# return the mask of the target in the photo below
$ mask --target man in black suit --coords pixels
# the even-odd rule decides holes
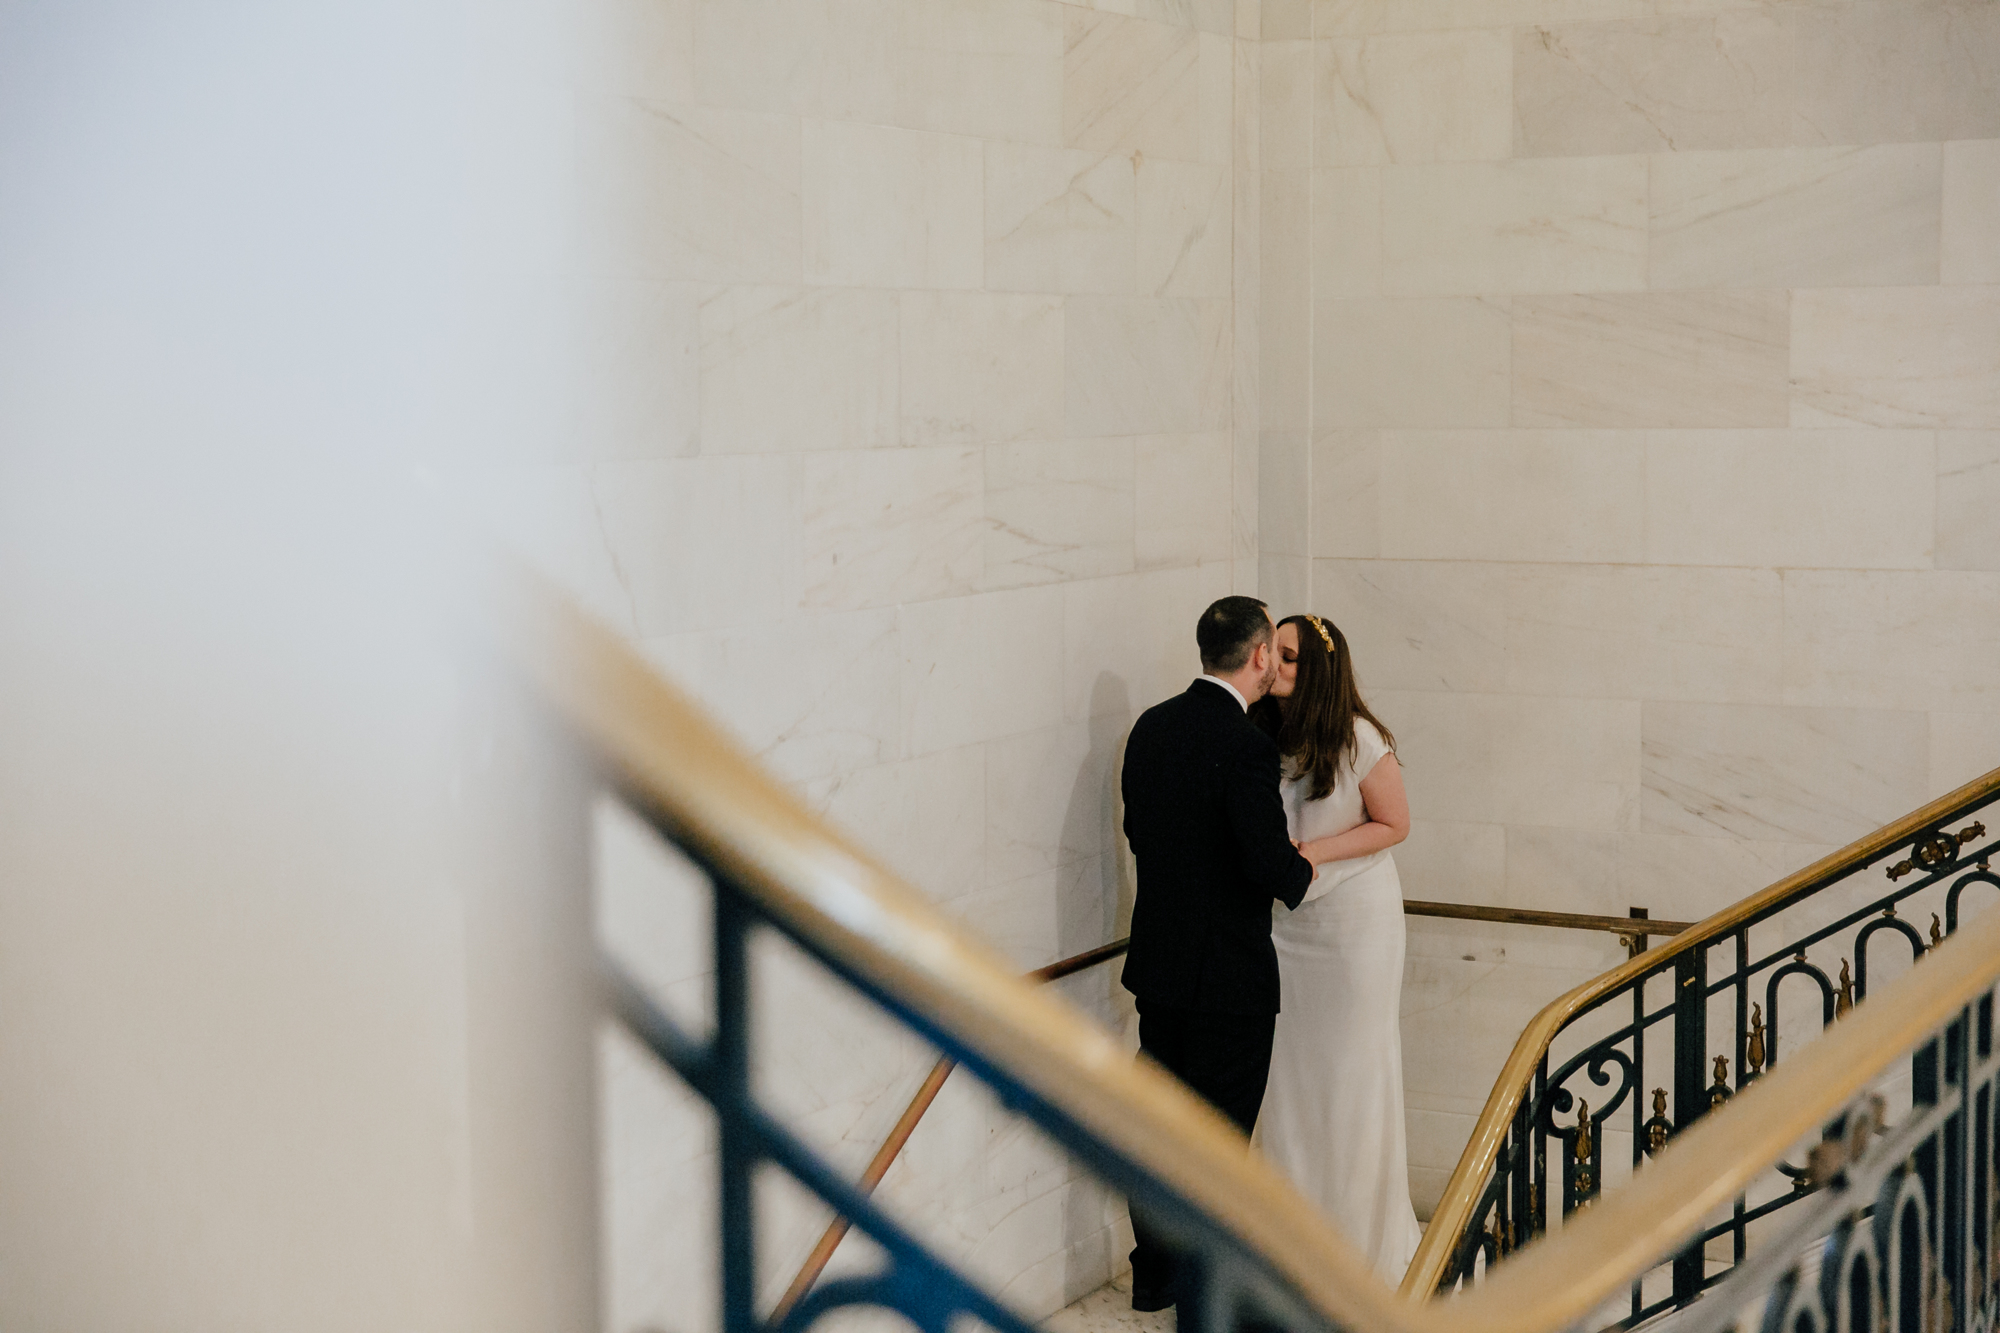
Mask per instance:
[[[1277,960],[1270,936],[1272,900],[1296,908],[1313,879],[1313,867],[1290,841],[1280,794],[1280,755],[1275,743],[1247,719],[1247,708],[1265,694],[1278,674],[1273,624],[1261,600],[1234,595],[1211,604],[1198,621],[1197,638],[1204,673],[1184,693],[1146,710],[1130,733],[1121,779],[1125,805],[1124,828],[1137,862],[1136,898],[1122,983],[1137,997],[1141,1050],[1248,1133],[1257,1118],[1268,1075],[1279,995]],[[1134,1213],[1133,1309],[1158,1310],[1178,1302],[1174,1256],[1163,1240]]]

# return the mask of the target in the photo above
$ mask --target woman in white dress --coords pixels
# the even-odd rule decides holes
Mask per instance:
[[[1317,868],[1315,881],[1297,910],[1275,909],[1273,938],[1279,960],[1281,996],[1269,1081],[1256,1130],[1266,1157],[1358,1246],[1383,1280],[1399,1283],[1421,1237],[1409,1193],[1399,1016],[1406,938],[1401,887],[1389,849],[1408,835],[1409,813],[1392,736],[1360,699],[1345,639],[1331,621],[1299,614],[1277,626],[1279,678],[1257,711],[1284,754],[1283,796],[1292,837]]]

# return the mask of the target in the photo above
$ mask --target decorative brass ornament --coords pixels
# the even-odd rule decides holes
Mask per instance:
[[[1753,1003],[1752,1020],[1745,1053],[1746,1078],[1753,1078],[1762,1072],[1766,1058],[1765,1027],[1761,1012],[1761,1005]]]
[[[1720,1105],[1731,1097],[1732,1092],[1728,1084],[1728,1056],[1717,1055],[1713,1057],[1714,1063],[1713,1082],[1709,1090],[1709,1100],[1712,1108]]]
[[[1852,1010],[1855,1002],[1854,990],[1849,961],[1843,957],[1840,972],[1840,983],[1835,1004],[1835,1019],[1840,1018]]]
[[[1576,1139],[1573,1152],[1575,1165],[1573,1177],[1574,1189],[1578,1208],[1594,1192],[1595,1182],[1592,1160],[1594,1153],[1594,1138],[1588,1102],[1579,1098],[1579,1114]]]
[[[1959,847],[1970,843],[1986,833],[1983,823],[1976,822],[1954,835],[1940,831],[1934,831],[1919,838],[1913,843],[1911,857],[1887,869],[1886,876],[1894,882],[1915,869],[1935,871],[1951,867],[1956,861]],[[1986,868],[1982,860],[1981,869]]]
[[[1656,1087],[1653,1091],[1653,1116],[1641,1127],[1644,1138],[1644,1150],[1648,1156],[1656,1155],[1666,1144],[1672,1132],[1672,1125],[1666,1114],[1668,1096],[1664,1087]]]
[[[1935,949],[1943,942],[1943,934],[1938,914],[1934,912],[1931,916],[1930,931],[1930,948]]]

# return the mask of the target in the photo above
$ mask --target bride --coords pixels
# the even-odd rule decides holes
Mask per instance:
[[[1279,961],[1281,999],[1269,1077],[1257,1136],[1265,1156],[1360,1248],[1382,1279],[1399,1283],[1421,1236],[1409,1196],[1399,1020],[1405,929],[1400,882],[1389,849],[1408,835],[1409,813],[1392,736],[1360,699],[1345,639],[1336,627],[1314,615],[1295,615],[1277,626],[1278,679],[1252,716],[1274,734],[1284,758],[1283,797],[1292,838],[1316,868],[1316,878],[1297,910],[1277,913],[1272,934]]]

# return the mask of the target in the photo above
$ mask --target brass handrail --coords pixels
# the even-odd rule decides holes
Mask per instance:
[[[1514,1115],[1537,1068],[1556,1035],[1573,1017],[1679,954],[1711,942],[1772,911],[1800,891],[1861,869],[1902,843],[1969,806],[1974,806],[2000,792],[2000,769],[1996,769],[1693,925],[1659,948],[1638,956],[1558,997],[1538,1012],[1521,1034],[1498,1076],[1401,1284],[1401,1294],[1416,1302],[1430,1299],[1492,1170]]]
[[[2000,913],[1985,914],[1944,942],[1921,966],[1871,996],[1831,1031],[1669,1143],[1646,1171],[1555,1233],[1530,1245],[1473,1291],[1435,1306],[1401,1301],[1333,1227],[1255,1156],[1226,1120],[1061,1000],[1032,986],[769,777],[694,705],[613,634],[592,622],[535,577],[524,575],[499,590],[513,659],[626,800],[733,878],[738,892],[882,994],[926,1013],[926,1021],[1202,1211],[1217,1231],[1259,1255],[1331,1324],[1372,1333],[1561,1333],[1696,1232],[1706,1212],[1735,1193],[1959,1008],[2000,982]]]

